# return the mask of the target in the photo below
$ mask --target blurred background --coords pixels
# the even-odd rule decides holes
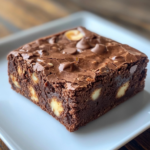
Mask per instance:
[[[5,37],[16,32],[36,26],[53,20],[67,16],[75,12],[85,10],[93,12],[113,22],[131,30],[149,39],[150,39],[150,0],[0,0],[0,38]]]
[[[84,10],[92,12],[114,23],[122,26],[150,40],[150,0],[0,0],[0,38],[3,38],[20,31],[51,21],[57,19],[64,17],[76,12]],[[150,150],[150,129],[149,129],[121,148],[120,150]],[[0,150],[8,150],[7,146],[0,139]]]

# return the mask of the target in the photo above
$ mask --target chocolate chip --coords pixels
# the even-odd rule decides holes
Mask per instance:
[[[112,57],[112,60],[115,62],[124,62],[125,61],[124,57],[120,56],[116,56]]]
[[[90,48],[89,41],[84,38],[83,38],[77,43],[76,47],[79,49],[85,49]]]
[[[56,40],[56,37],[53,37],[48,40],[48,41],[50,44],[54,44]]]
[[[37,61],[41,62],[45,62],[43,61],[45,60],[37,58]]]
[[[61,72],[65,70],[65,69],[69,69],[69,71],[73,71],[74,62],[63,62],[65,63],[61,63],[59,66],[59,71]]]
[[[31,51],[32,49],[32,47],[28,44],[25,45],[21,48],[27,52]]]
[[[75,54],[77,50],[75,49],[77,48],[68,48],[63,50],[63,54],[71,54],[69,55]]]
[[[44,44],[45,43],[43,39],[39,39],[34,42],[38,45],[38,46]]]
[[[23,58],[24,60],[25,58],[25,60],[30,58],[33,57],[33,53],[23,53],[21,54]]]
[[[130,73],[132,74],[136,71],[137,67],[137,65],[135,65],[130,68]]]
[[[40,71],[44,70],[44,65],[43,67],[40,63],[36,63],[33,67],[34,70]]]
[[[105,45],[100,44],[96,44],[96,46],[90,50],[93,52],[101,55],[102,54],[106,52],[106,48]]]
[[[18,51],[25,52],[25,50],[23,49],[21,49]]]
[[[38,52],[40,55],[40,57],[49,55],[49,54],[47,50],[38,50]]]
[[[90,44],[91,47],[95,47],[96,44],[98,44],[98,40],[96,39],[92,39],[89,44]]]

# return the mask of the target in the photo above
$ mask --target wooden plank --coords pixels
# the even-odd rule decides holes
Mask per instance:
[[[0,15],[2,16],[11,22],[18,27],[22,29],[25,29],[35,25],[43,23],[39,20],[35,19],[32,15],[33,14],[29,14],[26,10],[25,12],[21,7],[18,6],[20,5],[15,5],[12,1],[4,0],[0,0],[0,2],[2,5],[1,9],[0,10]]]
[[[136,138],[135,139],[135,140],[140,146],[144,148],[144,150],[150,150],[150,129],[148,130],[147,131],[143,133],[139,136]]]
[[[128,150],[125,146],[119,149],[120,150]]]
[[[36,3],[32,3],[35,2],[34,0],[30,1],[11,0],[0,0],[0,2],[2,5],[1,9],[0,10],[0,15],[8,20],[18,27],[22,29],[24,29],[41,24],[57,18],[60,17],[67,15],[67,12],[63,10],[58,8],[56,10],[56,6],[54,4],[50,3],[49,4],[44,0],[38,0],[38,7]],[[49,12],[48,10],[49,7]],[[54,10],[54,14],[53,12]],[[39,7],[40,6],[42,7]],[[45,7],[46,6],[48,7]]]
[[[57,17],[62,17],[68,15],[68,13],[67,9],[64,9],[64,7],[59,7],[61,6],[57,5],[51,1],[43,0],[24,0],[25,2],[29,2],[28,3],[33,5],[44,10],[49,14],[53,15]]]
[[[70,0],[51,0],[51,2],[52,2],[56,5],[61,7],[65,9],[70,13],[72,13],[83,10],[81,7],[72,1]]]
[[[125,145],[125,147],[129,150],[145,150],[134,140],[132,140],[132,141]]]
[[[58,18],[63,17],[68,14],[64,14],[63,11],[61,11],[59,12],[57,8],[56,10],[56,6],[50,4],[52,3],[49,3],[49,6],[47,3],[47,8],[49,8],[50,9],[49,13],[48,11],[44,11],[47,9],[44,8],[46,4],[44,3],[45,1],[46,0],[37,0],[35,3],[34,0],[29,1],[27,0],[10,0],[14,3],[20,7],[21,7],[23,11],[27,12],[31,15],[38,20],[39,20],[43,23],[47,22],[51,20],[57,19]],[[52,8],[55,7],[54,8],[56,12],[57,10],[57,13],[52,13],[53,10]],[[37,3],[36,2],[38,2],[39,5],[34,5]],[[40,5],[39,3],[41,1]],[[52,9],[52,10],[51,12],[51,9]]]

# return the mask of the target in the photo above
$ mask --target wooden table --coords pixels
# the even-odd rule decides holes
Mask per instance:
[[[49,21],[57,19],[68,15],[75,12],[83,10],[88,10],[93,12],[113,22],[131,30],[149,39],[150,39],[150,0],[69,0],[12,0],[0,0],[0,38],[2,38],[9,35],[31,27],[45,23]],[[149,129],[143,133],[127,144],[119,150],[150,150],[150,129]],[[0,139],[0,150],[8,150],[7,146]]]

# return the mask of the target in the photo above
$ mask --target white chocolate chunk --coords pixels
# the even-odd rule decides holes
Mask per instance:
[[[82,37],[83,39],[83,34],[78,30],[70,30],[65,33],[66,38],[73,41],[77,41],[81,39]]]
[[[33,87],[31,86],[29,86],[30,96],[31,94],[31,99],[36,102],[38,102],[39,101],[36,93]]]
[[[36,85],[39,81],[37,77],[36,73],[33,73],[31,77],[33,82],[34,82]]]
[[[12,75],[10,75],[11,79],[13,83],[17,88],[21,88],[18,82],[17,81],[16,77],[15,77]]]
[[[18,66],[18,73],[20,77],[22,74],[22,70],[20,66]]]
[[[92,94],[91,96],[92,100],[95,100],[100,96],[101,92],[101,88],[97,88],[99,89],[95,89],[95,90]]]
[[[118,91],[116,97],[116,98],[120,98],[125,95],[126,92],[129,86],[129,81],[125,83],[118,89]]]
[[[25,70],[23,68],[23,74],[25,74]]]
[[[48,65],[52,67],[54,65],[52,63],[48,63]]]
[[[54,99],[53,97],[50,103],[50,106],[52,110],[57,117],[61,116],[60,115],[64,110],[61,102],[60,101],[56,101],[58,100],[54,97]]]

